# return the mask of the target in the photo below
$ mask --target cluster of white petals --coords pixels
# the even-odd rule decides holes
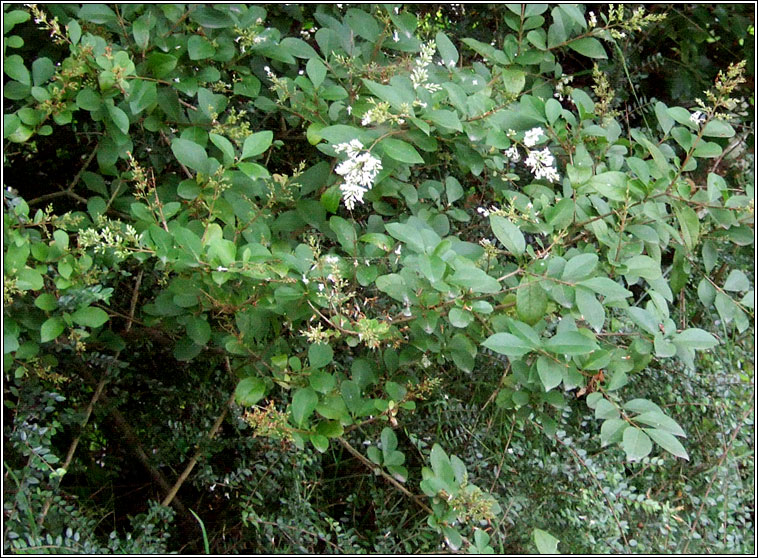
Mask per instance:
[[[555,183],[561,179],[553,165],[555,161],[548,148],[544,148],[542,151],[536,150],[530,151],[524,162],[530,169],[537,180],[543,178]]]
[[[690,117],[690,121],[697,125],[701,125],[706,119],[706,116],[702,113],[703,112],[698,110],[693,113]]]
[[[526,133],[523,142],[528,147],[532,147],[538,143],[539,139],[544,133],[543,129],[539,127],[530,129]]]
[[[336,167],[335,172],[343,177],[344,181],[340,186],[346,208],[352,211],[356,202],[363,203],[363,195],[373,187],[374,181],[382,166],[380,159],[373,156],[369,151],[365,151],[362,143],[355,138],[348,143],[337,144],[334,149],[338,153],[345,152],[348,158]]]
[[[511,161],[515,163],[519,161],[521,156],[516,146],[514,145],[504,151],[504,155]]]
[[[421,45],[419,57],[415,59],[415,67],[410,76],[415,90],[420,87],[426,88],[431,93],[441,90],[441,85],[428,82],[429,76],[426,68],[432,63],[433,57],[436,50],[436,42],[433,40]]]

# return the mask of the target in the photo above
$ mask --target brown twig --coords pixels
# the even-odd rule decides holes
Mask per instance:
[[[73,192],[73,190],[80,180],[83,173],[87,168],[97,153],[97,145],[89,155],[80,169],[72,181],[66,189],[61,191],[43,195],[29,201],[27,205],[31,206],[52,199],[63,196],[71,197],[83,203],[87,204],[87,199]]]
[[[339,436],[338,440],[345,449],[373,472],[378,471],[381,476],[382,476],[396,488],[406,496],[412,499],[418,506],[431,515],[433,515],[433,510],[422,501],[419,497],[412,493],[394,478],[361,454],[348,442],[343,438]]]
[[[100,398],[108,378],[109,368],[103,375],[97,386],[93,395],[85,411],[84,419],[82,420],[80,433],[75,437],[70,446],[65,459],[61,467],[67,471],[73,459],[74,454],[78,446],[81,436],[83,430],[87,425],[93,411],[95,405]],[[38,525],[42,526],[51,506],[52,500],[52,494],[46,500],[41,513],[38,519]],[[119,356],[120,352],[116,352],[115,359]]]
[[[186,480],[203,453],[202,449],[198,449],[188,463],[184,470],[166,496],[162,502],[163,507],[171,504],[182,485]],[[217,418],[207,436],[207,439],[210,440],[215,436],[227,414],[229,408],[234,401],[235,395],[233,391],[222,410],[221,414]],[[227,356],[225,362],[228,372],[232,374],[230,363]]]

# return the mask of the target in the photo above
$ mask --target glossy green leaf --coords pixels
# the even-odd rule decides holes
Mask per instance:
[[[321,434],[310,434],[309,439],[316,450],[321,453],[325,453],[329,447],[329,441],[327,437]]]
[[[186,326],[187,335],[192,339],[195,344],[202,346],[206,345],[210,339],[211,335],[211,329],[209,323],[204,317],[197,316],[193,316],[188,319]]]
[[[108,315],[104,310],[94,307],[89,306],[79,309],[71,315],[74,322],[81,325],[93,328],[99,327],[108,321]]]
[[[53,311],[58,306],[58,302],[56,298],[52,294],[48,293],[41,293],[35,300],[34,304],[39,308],[45,311]]]
[[[448,278],[449,282],[471,290],[477,293],[498,293],[501,289],[499,282],[484,271],[472,265],[458,268],[453,275]]]
[[[116,126],[123,134],[127,134],[129,129],[129,119],[125,112],[119,108],[115,106],[111,105],[106,105],[109,114],[113,122]]]
[[[31,75],[28,69],[25,67],[23,59],[17,53],[4,58],[3,69],[6,75],[24,85],[31,85]]]
[[[316,428],[316,432],[320,435],[324,436],[328,438],[336,438],[340,436],[344,433],[344,429],[342,425],[339,421],[333,420],[323,421],[318,424]]]
[[[384,138],[379,144],[386,155],[395,160],[404,163],[415,164],[424,162],[423,158],[418,153],[414,147],[408,143],[401,140],[390,138]]]
[[[98,25],[117,22],[118,18],[111,8],[104,4],[84,4],[78,12],[78,17],[84,20]]]
[[[687,460],[689,460],[689,457],[681,442],[668,432],[659,429],[651,428],[644,428],[644,430],[650,438],[666,451],[677,457]]]
[[[308,357],[311,368],[321,368],[332,362],[333,357],[333,349],[328,343],[317,343],[309,346],[308,353]]]
[[[350,221],[338,216],[332,216],[329,221],[329,228],[336,233],[338,240],[344,249],[350,254],[355,253],[357,244],[357,235],[354,226]]]
[[[682,205],[675,209],[675,213],[680,226],[683,240],[688,250],[692,251],[697,244],[699,238],[700,224],[700,220],[694,210],[690,206]]]
[[[216,52],[216,50],[209,40],[202,36],[198,35],[191,35],[187,43],[187,50],[190,60],[196,61],[206,59],[212,57]]]
[[[625,270],[624,275],[631,276],[636,276],[651,280],[658,279],[661,275],[661,271],[660,264],[647,255],[640,255],[630,258],[624,262]]]
[[[291,406],[292,416],[294,421],[297,426],[303,426],[315,409],[318,403],[318,396],[314,390],[310,387],[304,387],[298,389],[293,396]]]
[[[509,220],[504,217],[497,215],[491,215],[489,219],[492,230],[497,238],[509,251],[515,255],[519,255],[523,254],[526,246],[524,237],[520,229]]]
[[[309,59],[306,65],[306,72],[312,83],[315,88],[319,88],[324,81],[327,73],[327,69],[319,59],[314,57],[314,58]]]
[[[746,291],[750,288],[750,283],[748,278],[744,272],[740,270],[732,270],[728,276],[723,286],[724,290],[729,291],[741,292]]]
[[[265,131],[257,132],[247,137],[243,144],[241,159],[244,159],[262,154],[270,147],[273,140],[273,132],[268,130]]]
[[[361,388],[354,380],[347,380],[342,382],[340,389],[342,397],[347,408],[354,416],[359,413],[362,407]]]
[[[530,325],[534,324],[544,317],[547,309],[548,301],[547,294],[538,281],[528,276],[523,278],[516,292],[516,309],[520,320]]]
[[[621,300],[633,296],[631,292],[611,279],[606,277],[595,277],[577,282],[577,286],[585,287],[603,296],[606,301],[615,300]]]
[[[585,278],[592,274],[598,263],[598,255],[591,253],[583,253],[569,259],[564,268],[561,279],[562,281],[571,282]]]
[[[264,397],[266,390],[266,384],[262,379],[255,377],[247,377],[240,381],[235,389],[235,399],[238,404],[245,406],[253,406]]]
[[[448,110],[432,110],[425,113],[425,118],[429,119],[433,123],[447,130],[453,130],[461,132],[463,129],[459,118],[456,112]]]
[[[675,436],[686,437],[686,434],[676,421],[656,410],[651,410],[639,414],[633,417],[633,420],[656,428],[667,432]]]
[[[333,374],[331,374],[323,370],[313,370],[309,376],[309,383],[314,390],[320,393],[328,393],[334,389],[336,385],[336,379]]]
[[[620,414],[617,406],[605,398],[600,398],[595,407],[595,417],[598,419],[615,419],[619,418]]]
[[[28,290],[36,291],[42,289],[44,286],[44,280],[42,275],[37,270],[27,267],[26,267],[18,272],[16,276],[16,286],[23,291],[30,291]]]
[[[548,340],[543,344],[544,348],[553,353],[573,356],[590,353],[598,348],[595,341],[582,334],[577,331],[568,331],[566,332],[558,333]]]
[[[623,434],[626,428],[630,427],[629,423],[625,420],[620,418],[610,418],[603,422],[600,433],[601,445],[604,447],[614,443],[621,442]]]
[[[178,161],[187,167],[198,172],[206,173],[208,169],[208,157],[206,151],[199,145],[192,141],[180,138],[174,138],[171,144],[171,148]]]
[[[489,337],[481,344],[492,351],[512,357],[520,357],[537,348],[528,342],[512,334],[502,332],[496,333]]]
[[[718,345],[718,341],[709,333],[699,328],[690,328],[674,335],[674,339],[676,342],[693,349],[700,350],[706,350]]]
[[[575,297],[577,308],[580,313],[580,319],[585,321],[597,332],[601,331],[605,322],[605,311],[603,305],[599,303],[595,295],[589,290],[578,286],[575,291]]]
[[[507,92],[513,95],[518,95],[524,88],[526,81],[526,75],[524,71],[517,68],[506,68],[502,70],[503,82]]]
[[[65,329],[65,323],[60,316],[53,316],[45,321],[41,326],[40,331],[40,338],[41,342],[48,342],[58,337]]]
[[[622,446],[629,461],[638,461],[647,456],[652,451],[652,442],[642,429],[631,427],[624,430],[622,440]]]
[[[607,59],[607,55],[601,42],[597,39],[589,37],[574,40],[568,43],[568,46],[573,50],[587,57],[598,59]]]
[[[438,51],[444,64],[449,67],[454,67],[457,63],[459,58],[459,54],[457,49],[444,32],[440,31],[436,35],[435,40]]]
[[[703,130],[703,136],[725,138],[733,137],[736,133],[733,127],[728,123],[721,120],[712,120],[707,123]]]
[[[541,355],[537,360],[536,366],[539,377],[545,391],[549,391],[560,384],[563,378],[564,366],[554,360],[543,355]]]
[[[533,539],[539,553],[542,554],[557,554],[557,546],[560,540],[549,533],[541,529],[535,528],[532,533]]]

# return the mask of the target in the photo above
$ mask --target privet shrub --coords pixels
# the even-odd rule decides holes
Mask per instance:
[[[303,454],[343,450],[418,504],[450,549],[493,552],[489,533],[508,503],[467,473],[467,464],[448,450],[446,437],[422,441],[413,434],[416,406],[443,403],[449,390],[474,383],[511,424],[532,424],[532,434],[571,447],[560,427],[570,408],[588,409],[594,420],[583,425],[602,446],[620,447],[627,462],[649,461],[650,455],[689,459],[688,434],[655,397],[637,397],[647,369],[676,361],[691,371],[703,352],[724,341],[673,312],[686,301],[716,311],[728,334],[750,328],[754,296],[749,276],[723,259],[719,246],[752,244],[753,191],[737,189],[718,173],[725,146],[735,138],[733,92],[743,80],[744,61],[722,69],[709,91],[676,107],[657,102],[635,115],[621,110],[602,67],[624,61],[620,44],[663,17],[623,7],[590,11],[575,5],[507,5],[501,20],[508,29],[498,46],[433,30],[420,37],[417,17],[399,6],[316,7],[316,27],[293,37],[262,5],[88,5],[4,6],[5,159],[34,158],[35,149],[71,129],[78,141],[65,147],[77,165],[66,185],[29,195],[37,186],[20,182],[4,192],[4,362],[11,395],[28,385],[49,385],[115,376],[139,338],[170,345],[176,365],[167,357],[164,375],[186,363],[224,362],[233,378],[205,374],[205,381],[234,389],[235,423]],[[30,477],[45,486],[39,503],[55,491],[71,462],[48,452],[49,440],[6,466],[13,475],[34,465],[41,473],[16,480],[17,499],[27,498]],[[543,522],[531,534],[539,551],[555,551],[557,541]],[[628,528],[611,513],[604,528],[625,544]],[[46,544],[6,535],[6,548]],[[243,519],[254,525],[264,512],[251,504]],[[577,77],[563,72],[566,61],[588,69]],[[192,436],[174,458],[190,458]],[[16,422],[30,411],[16,398]],[[70,417],[68,425],[86,424],[90,414]],[[81,390],[76,403],[85,409],[91,395]],[[109,362],[92,365],[95,351]]]

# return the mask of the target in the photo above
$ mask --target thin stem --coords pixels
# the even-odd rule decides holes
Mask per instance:
[[[343,438],[339,436],[338,440],[345,449],[373,472],[378,471],[380,475],[384,477],[392,485],[406,496],[410,498],[420,507],[429,514],[433,515],[433,510],[426,505],[420,498],[409,491],[400,483],[394,478],[364,456],[354,448]]]
[[[162,502],[163,507],[171,504],[182,485],[186,480],[203,453],[201,447],[195,453],[171,489]],[[207,439],[210,440],[215,436],[227,414],[229,407],[233,404],[235,396],[233,391],[223,408],[221,413],[216,420],[207,435]],[[226,367],[230,374],[232,374],[230,363],[227,356],[225,362]]]

